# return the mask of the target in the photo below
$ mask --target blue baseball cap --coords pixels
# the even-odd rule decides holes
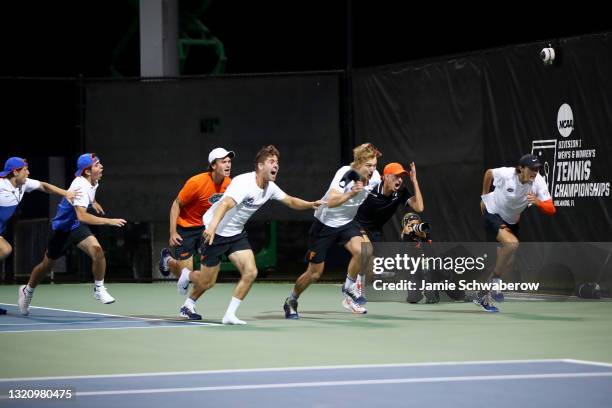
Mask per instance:
[[[81,176],[84,170],[89,168],[95,163],[100,161],[100,157],[97,157],[95,153],[85,153],[80,156],[77,160],[77,170],[75,174],[76,177]]]
[[[4,167],[4,171],[0,172],[0,177],[5,177],[9,174],[14,170],[23,168],[28,166],[27,162],[25,159],[17,157],[10,157],[6,162]]]
[[[527,154],[522,156],[519,160],[519,166],[527,167],[532,170],[536,170],[540,168],[542,165],[539,161],[538,157],[535,155],[531,154]]]

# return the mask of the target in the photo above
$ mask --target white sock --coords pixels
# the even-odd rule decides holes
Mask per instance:
[[[195,301],[189,297],[185,300],[184,306],[188,307],[189,308],[194,308],[195,306]]]
[[[189,281],[189,275],[191,271],[191,270],[185,267],[181,271],[181,275],[179,279],[182,281]]]
[[[234,297],[233,296],[225,314],[227,316],[229,315],[234,316],[238,308],[241,303],[241,300],[237,298]]]
[[[30,294],[34,294],[33,293],[35,289],[36,288],[33,288],[28,285],[26,285],[25,290],[27,292]]]
[[[347,275],[343,288],[346,289],[356,281],[354,280]]]
[[[96,287],[99,287],[104,286],[104,280],[95,280],[94,282]]]

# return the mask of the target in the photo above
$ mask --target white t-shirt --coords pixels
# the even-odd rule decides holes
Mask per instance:
[[[51,223],[52,223],[52,229],[57,230],[68,231],[73,230],[80,225],[74,207],[80,207],[89,208],[95,201],[96,190],[98,189],[99,183],[92,185],[86,178],[79,176],[74,179],[68,190],[73,191],[79,190],[79,195],[74,200],[72,204],[63,198],[59,204],[57,212]]]
[[[0,178],[0,235],[5,228],[8,221],[14,213],[24,194],[41,188],[41,183],[37,180],[27,178],[25,182],[21,187],[17,188],[12,185],[8,178]]]
[[[481,196],[488,212],[492,214],[497,214],[505,221],[510,224],[515,224],[519,222],[521,212],[528,206],[527,193],[532,192],[539,200],[544,201],[552,199],[545,181],[541,174],[537,174],[533,182],[520,183],[514,167],[493,168],[493,181],[494,191]]]
[[[359,206],[364,202],[367,197],[368,192],[372,191],[381,181],[380,174],[375,170],[366,187],[356,195],[338,207],[330,208],[325,204],[316,209],[314,215],[320,222],[330,227],[336,228],[347,224],[353,220],[357,213]],[[353,180],[343,186],[340,185],[340,182],[343,177],[351,168],[350,166],[343,166],[336,173],[331,183],[322,200],[327,201],[331,189],[344,193],[349,192],[354,184]]]
[[[32,191],[40,189],[41,185],[40,181],[34,179],[26,178],[25,183],[18,188],[14,187],[8,178],[0,178],[0,206],[9,207],[18,205],[23,197],[24,193],[28,193]]]
[[[203,215],[203,222],[206,226],[210,224],[218,207],[225,197],[230,197],[236,202],[236,206],[227,212],[223,218],[219,223],[216,230],[216,234],[225,237],[230,237],[238,234],[242,232],[247,221],[260,207],[270,199],[282,200],[288,195],[283,191],[273,182],[269,181],[264,189],[259,188],[256,182],[256,172],[249,172],[233,178],[222,198],[215,202],[207,212]]]

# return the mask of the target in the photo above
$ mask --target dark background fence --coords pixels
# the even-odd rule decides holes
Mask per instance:
[[[109,280],[147,277],[139,269],[153,269],[156,250],[167,240],[167,220],[170,204],[186,179],[206,168],[207,153],[217,145],[236,151],[232,175],[251,171],[254,154],[264,144],[274,144],[281,150],[281,167],[278,184],[289,194],[311,199],[322,197],[336,169],[345,162],[355,144],[371,141],[384,153],[377,169],[392,161],[415,162],[426,208],[422,217],[431,223],[437,241],[479,241],[485,239],[478,208],[483,173],[488,167],[513,166],[522,154],[533,151],[548,163],[546,177],[558,210],[554,218],[539,215],[536,209],[527,209],[520,227],[525,241],[610,241],[612,234],[612,203],[610,196],[612,141],[612,33],[602,33],[556,40],[557,62],[546,67],[538,54],[549,42],[530,43],[441,58],[342,72],[328,72],[183,78],[158,80],[32,79],[1,79],[6,95],[12,102],[4,107],[5,124],[22,131],[7,136],[4,155],[27,155],[31,162],[32,177],[46,180],[59,164],[50,165],[48,156],[62,157],[65,177],[58,184],[69,184],[77,155],[84,150],[100,154],[106,171],[97,197],[111,216],[128,218],[137,237],[151,244],[125,250],[147,252],[151,256],[126,256],[114,270],[125,270],[115,276],[109,268]],[[266,220],[279,220],[279,276],[292,278],[303,269],[302,258],[312,212],[294,212],[272,202],[258,213],[250,230],[253,241],[261,241]],[[25,198],[16,220],[52,216],[47,196]],[[385,231],[388,240],[397,237],[400,212]],[[102,235],[135,239],[124,231],[101,228]],[[27,135],[37,133],[49,135],[42,144],[29,144]],[[338,250],[328,264],[341,265],[346,254]],[[111,265],[117,243],[126,240],[108,239]]]

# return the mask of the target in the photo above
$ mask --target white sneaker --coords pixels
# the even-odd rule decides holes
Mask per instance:
[[[189,273],[187,273],[181,272],[181,274],[177,282],[177,285],[178,293],[183,296],[187,295],[190,282],[189,277]]]
[[[359,274],[358,274],[355,282],[359,297],[364,297],[364,293],[363,280],[361,275]]]
[[[248,324],[246,322],[239,319],[234,315],[227,315],[227,314],[222,318],[222,323],[225,325],[244,325]]]
[[[363,306],[358,304],[352,300],[350,296],[346,295],[348,296],[345,296],[342,302],[343,307],[355,314],[365,314],[367,313],[367,309]]]
[[[19,287],[18,292],[18,304],[20,311],[22,315],[27,316],[29,313],[29,308],[32,298],[33,294],[28,293],[25,289],[26,289],[26,285],[23,285]]]
[[[115,300],[108,292],[105,286],[100,286],[98,287],[94,287],[94,297],[102,303],[105,304],[111,304],[111,303],[115,302]]]

